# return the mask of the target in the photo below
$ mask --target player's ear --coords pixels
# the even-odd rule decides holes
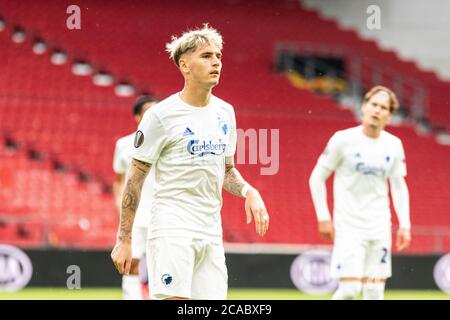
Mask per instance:
[[[182,56],[179,60],[179,67],[180,71],[184,74],[189,74],[189,68],[187,62],[187,60],[185,56]]]

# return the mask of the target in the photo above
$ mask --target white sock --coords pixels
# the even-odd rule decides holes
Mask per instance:
[[[351,300],[356,299],[356,297],[360,294],[362,287],[362,283],[358,281],[340,281],[339,284],[338,288],[335,292],[332,297],[332,300]]]
[[[384,300],[384,296],[385,284],[384,282],[365,282],[363,286],[363,299],[366,300]]]
[[[138,275],[123,275],[122,280],[122,287],[123,299],[126,300],[141,300],[143,299],[142,295],[141,286],[140,280]]]

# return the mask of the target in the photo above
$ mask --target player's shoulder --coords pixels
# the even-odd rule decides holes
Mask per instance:
[[[357,127],[348,128],[336,131],[331,137],[328,142],[329,146],[332,146],[332,149],[336,150],[341,149],[353,144],[354,140],[358,138],[360,130],[360,129],[357,125]]]
[[[232,105],[224,100],[216,96],[212,95],[211,98],[212,99],[214,104],[218,107],[224,109],[229,112],[233,112],[234,114],[234,109]]]
[[[388,139],[394,141],[401,141],[400,138],[393,134],[385,130],[383,130],[381,134],[383,135],[383,138]]]
[[[122,147],[130,144],[131,143],[129,142],[134,140],[134,134],[136,133],[132,133],[125,136],[120,137],[116,142],[116,147]]]
[[[384,140],[395,145],[402,145],[401,139],[395,135],[385,130],[384,129],[381,133],[382,136]]]
[[[357,137],[361,130],[360,126],[355,126],[357,127],[353,127],[340,130],[337,131],[333,134],[332,139],[337,140],[347,140],[351,138]]]
[[[160,117],[170,110],[170,107],[177,104],[178,100],[177,99],[177,94],[173,94],[162,100],[150,108],[148,111],[152,111],[149,113],[152,113]],[[143,115],[147,114],[147,112]]]
[[[233,122],[235,122],[235,114],[233,106],[229,103],[213,95],[212,96],[212,101],[215,107],[221,110],[222,110],[222,112],[228,115],[229,119]]]

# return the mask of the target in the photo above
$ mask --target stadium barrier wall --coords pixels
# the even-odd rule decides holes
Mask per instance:
[[[22,249],[32,263],[32,274],[27,286],[32,287],[68,287],[68,283],[71,276],[78,272],[80,287],[120,287],[121,277],[117,272],[110,258],[110,251],[100,250],[90,250]],[[306,254],[260,254],[226,253],[230,288],[293,288],[298,287],[293,280],[292,275],[303,278],[312,278],[317,283],[327,283],[328,270],[322,266],[325,260],[316,256],[301,275],[295,272],[294,262]],[[433,271],[436,263],[440,257],[439,255],[394,255],[392,260],[393,276],[387,283],[387,288],[400,289],[438,289],[433,276]],[[6,275],[6,268],[2,274]]]

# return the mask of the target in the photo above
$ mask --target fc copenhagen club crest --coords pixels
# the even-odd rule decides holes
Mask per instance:
[[[142,131],[138,130],[136,133],[134,141],[134,147],[137,148],[138,148],[143,144],[144,140],[144,135]]]

